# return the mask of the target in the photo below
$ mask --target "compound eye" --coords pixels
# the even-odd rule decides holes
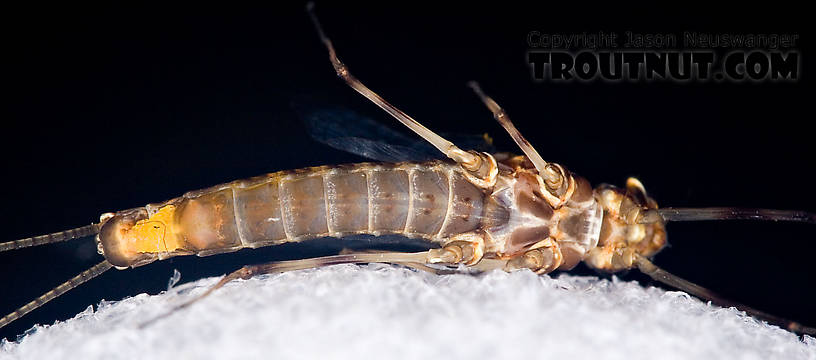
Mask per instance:
[[[643,206],[647,206],[647,195],[644,187],[642,183],[637,179],[633,177],[629,177],[626,182],[626,191],[627,197],[630,197],[636,200],[639,205]]]

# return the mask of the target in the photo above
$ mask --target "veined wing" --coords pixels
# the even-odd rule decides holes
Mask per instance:
[[[303,103],[295,103],[294,107],[304,123],[308,132],[313,139],[330,147],[374,160],[386,162],[415,161],[423,161],[444,158],[444,155],[431,145],[419,137],[402,133],[370,118],[343,107],[337,106],[324,106],[320,107]],[[495,151],[492,145],[492,141],[487,134],[478,135],[440,134],[462,149],[481,151],[491,153]]]

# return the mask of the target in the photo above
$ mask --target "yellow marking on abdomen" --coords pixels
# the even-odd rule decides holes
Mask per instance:
[[[138,221],[132,228],[128,229],[124,236],[130,250],[137,253],[154,253],[171,252],[183,248],[176,235],[174,218],[176,207],[173,205],[166,205],[153,215],[146,219]]]

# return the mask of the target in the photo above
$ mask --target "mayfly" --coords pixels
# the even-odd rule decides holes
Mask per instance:
[[[424,238],[439,246],[426,252],[408,253],[389,252],[357,253],[248,266],[228,275],[207,294],[229,281],[259,274],[341,263],[389,262],[434,271],[430,266],[462,264],[481,271],[529,269],[542,274],[558,270],[569,270],[582,261],[594,269],[611,272],[636,268],[662,282],[717,303],[730,304],[709,291],[664,272],[649,260],[666,245],[665,223],[671,221],[746,219],[816,222],[812,213],[786,211],[724,208],[688,209],[658,208],[637,179],[629,179],[623,188],[604,186],[593,189],[587,181],[558,164],[545,161],[513,125],[505,111],[473,82],[471,87],[522,150],[523,156],[484,153],[458,147],[463,145],[436,134],[378,96],[350,74],[313,14],[312,18],[338,75],[351,87],[383,109],[448,157],[447,161],[396,163],[367,163],[344,166],[327,166],[275,173],[191,192],[164,202],[103,215],[99,223],[57,233],[0,244],[2,251],[96,235],[103,261],[1,319],[1,327],[88,280],[114,267],[126,269],[181,255],[203,256],[328,236],[337,237],[359,234],[392,234]],[[745,307],[738,306],[753,315],[800,333],[815,333],[813,329]]]

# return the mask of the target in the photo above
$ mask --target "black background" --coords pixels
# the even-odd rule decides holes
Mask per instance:
[[[476,79],[506,110],[519,128],[547,160],[558,162],[594,183],[623,184],[627,176],[638,176],[662,206],[743,206],[816,211],[813,183],[812,81],[808,78],[810,37],[794,8],[774,13],[773,23],[766,14],[692,7],[636,15],[626,8],[584,10],[573,8],[531,7],[442,9],[435,5],[343,7],[318,3],[317,13],[351,71],[371,88],[432,129],[442,132],[490,132],[500,150],[517,150],[465,83]],[[72,8],[32,8],[8,15],[2,30],[3,138],[4,192],[0,215],[3,241],[76,227],[98,220],[99,214],[165,200],[190,190],[273,171],[316,165],[363,161],[310,141],[289,104],[293,97],[305,94],[331,100],[391,125],[396,123],[337,79],[301,5],[260,9],[225,10],[218,8],[101,8],[85,11]],[[677,33],[684,31],[744,33],[799,33],[802,57],[801,81],[777,83],[678,83],[534,82],[526,58],[526,34],[534,29],[544,33],[612,32]],[[669,226],[670,246],[654,261],[672,272],[751,306],[814,325],[816,320],[812,305],[816,227],[800,224],[735,222],[675,223]],[[247,263],[329,254],[318,245],[300,244],[204,258],[177,258],[126,271],[111,271],[0,330],[0,336],[12,339],[35,324],[70,318],[91,304],[164,289],[174,268],[182,272],[182,282],[229,272]],[[7,313],[100,260],[91,238],[0,254],[0,312]],[[629,273],[623,278],[651,283],[641,275]],[[581,266],[578,274],[594,274]]]

